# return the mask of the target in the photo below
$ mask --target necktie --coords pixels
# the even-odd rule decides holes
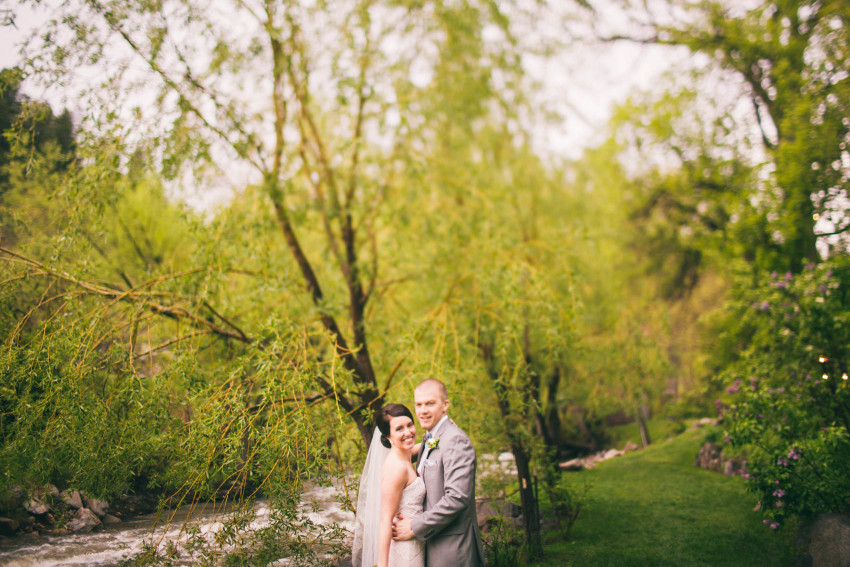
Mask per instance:
[[[419,456],[417,470],[421,475],[422,467],[423,469],[424,458],[428,448],[427,443],[432,436],[430,432],[426,432],[426,433],[423,437],[422,445]]]

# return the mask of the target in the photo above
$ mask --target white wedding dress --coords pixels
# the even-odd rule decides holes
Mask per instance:
[[[424,545],[416,538],[405,541],[391,541],[389,552],[389,567],[424,567],[425,562]],[[417,477],[413,482],[404,488],[398,512],[411,519],[422,514],[426,492],[424,483],[421,477]]]
[[[378,539],[381,507],[381,481],[383,465],[389,452],[380,442],[380,433],[376,427],[361,476],[358,496],[352,547],[352,563],[354,567],[373,567],[377,562]],[[425,567],[424,545],[416,539],[401,542],[391,541],[389,553],[389,567]],[[426,492],[424,482],[421,477],[417,478],[403,489],[398,511],[411,519],[423,513]]]

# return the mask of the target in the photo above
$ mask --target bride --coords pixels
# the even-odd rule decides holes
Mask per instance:
[[[413,517],[422,513],[425,494],[425,486],[412,464],[412,456],[418,454],[419,446],[416,442],[416,429],[410,409],[400,404],[389,404],[383,408],[376,418],[377,425],[362,473],[358,500],[353,551],[353,566],[359,567],[424,567],[424,546],[419,540],[392,541],[392,522],[395,515],[401,511],[405,517]]]

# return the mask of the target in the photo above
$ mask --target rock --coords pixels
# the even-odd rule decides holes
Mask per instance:
[[[115,524],[121,523],[121,520],[117,517],[113,515],[109,514],[107,514],[103,517],[102,521],[104,525]]]
[[[0,494],[0,509],[4,509],[11,510],[22,506],[24,499],[24,490],[19,486],[13,486],[8,490],[10,491]]]
[[[622,452],[614,448],[612,448],[605,452],[604,453],[599,460],[606,460],[622,455]]]
[[[498,459],[500,462],[505,463],[513,463],[515,459],[514,460],[514,455],[510,452],[504,452],[499,454]]]
[[[699,467],[717,472],[721,472],[721,448],[717,445],[713,443],[705,443],[698,452],[695,464]]]
[[[53,497],[58,497],[60,493],[57,487],[51,484],[46,487],[46,491],[48,495],[49,494]]]
[[[695,465],[705,469],[717,472],[721,472],[727,476],[734,476],[746,472],[747,460],[738,458],[734,459],[725,459],[722,454],[722,449],[719,445],[712,443],[705,443],[701,448],[696,457]]]
[[[518,518],[521,514],[521,508],[514,503],[501,498],[482,498],[476,500],[476,510],[479,526],[483,525],[490,518],[500,515],[509,518]]]
[[[625,453],[634,451],[642,449],[641,448],[641,446],[633,442],[629,441],[625,445],[622,452]]]
[[[519,529],[521,522],[520,518],[521,514],[521,509],[518,505],[500,498],[494,499],[485,498],[476,500],[476,508],[477,520],[480,530],[487,532],[493,523],[495,518],[500,517],[507,520],[515,529]]]
[[[24,507],[30,513],[34,515],[39,515],[47,513],[50,509],[48,505],[41,501],[35,498],[31,498]]]
[[[510,452],[504,452],[498,455],[498,459],[501,470],[506,473],[512,474],[516,474],[516,467],[514,455]]]
[[[4,517],[0,517],[0,535],[13,535],[17,531],[20,526],[19,522],[13,519]]]
[[[105,516],[108,510],[109,506],[108,502],[94,498],[86,498],[85,504],[87,508],[94,512],[97,516],[101,518]]]
[[[90,510],[86,508],[81,508],[76,514],[73,520],[68,523],[67,528],[73,533],[86,533],[101,525],[100,519]]]
[[[61,497],[64,502],[71,508],[76,510],[83,507],[83,503],[79,491],[76,490],[72,491],[66,490],[61,493]]]
[[[575,458],[559,464],[559,469],[563,471],[576,471],[584,469],[583,459],[579,458]]]
[[[823,514],[816,518],[810,528],[810,543],[808,547],[812,560],[812,567],[850,567],[850,516],[835,514]]]

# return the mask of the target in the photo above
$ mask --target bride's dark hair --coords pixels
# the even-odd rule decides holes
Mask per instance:
[[[413,420],[413,415],[407,407],[401,404],[388,404],[376,415],[376,424],[381,434],[380,440],[381,444],[387,448],[392,447],[388,438],[390,434],[390,422],[393,417],[407,417]]]

